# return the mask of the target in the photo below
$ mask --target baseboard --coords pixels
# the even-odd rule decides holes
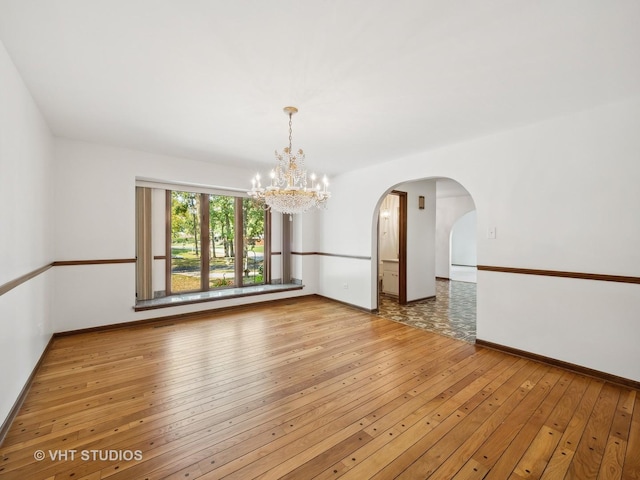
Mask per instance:
[[[363,312],[375,314],[379,311],[376,307],[376,309],[370,309],[346,302],[342,301],[329,297],[324,296],[319,294],[314,294],[314,296],[319,297],[323,299],[338,303],[345,306],[353,308],[359,310]]]
[[[44,349],[37,363],[29,376],[8,415],[0,427],[0,446],[1,446],[6,436],[26,397],[31,387],[32,382],[44,359],[54,339],[55,335],[52,335]]]
[[[498,344],[480,339],[476,339],[476,345],[517,356],[530,360],[554,366],[580,374],[592,377],[600,380],[630,388],[640,390],[640,381],[636,381],[604,372],[592,369],[578,365],[537,354]]]

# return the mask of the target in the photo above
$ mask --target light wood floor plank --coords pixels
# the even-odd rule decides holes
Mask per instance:
[[[499,412],[498,417],[504,412],[508,412],[520,402],[525,390],[519,387],[528,377],[539,375],[543,368],[539,365],[523,361],[515,372],[498,388],[494,391],[490,389],[482,389],[477,392],[458,409],[466,415],[480,406],[481,415],[485,415],[490,419]],[[391,462],[374,477],[380,480],[387,478],[395,478],[403,473],[415,461],[432,446],[438,442],[441,437],[447,433],[446,426],[441,426],[442,415],[439,411],[425,420],[420,431],[408,437],[408,442],[405,449],[398,454]],[[452,417],[454,423],[460,417]],[[498,426],[493,426],[492,431]],[[501,419],[498,424],[502,423]],[[486,439],[486,435],[482,440]]]
[[[599,468],[598,480],[616,480],[622,478],[622,468],[626,451],[631,426],[632,416],[628,411],[629,405],[633,404],[635,400],[636,392],[632,390],[622,391],[618,404],[610,431],[602,461]]]
[[[636,390],[635,401],[633,405],[628,404],[623,407],[628,415],[632,413],[632,418],[623,467],[623,473],[622,478],[625,480],[640,480],[640,403],[639,399],[640,395]]]
[[[620,395],[622,389],[611,385],[605,384],[590,416],[566,477],[579,479],[596,478],[603,458],[606,443]]]
[[[588,385],[581,397],[580,401],[572,412],[571,418],[560,441],[558,446],[549,460],[541,478],[547,480],[553,480],[565,477],[573,460],[577,446],[583,433],[587,423],[590,418],[593,408],[603,386],[602,382],[588,379]],[[566,417],[561,413],[558,417],[557,423],[561,424],[561,419]]]

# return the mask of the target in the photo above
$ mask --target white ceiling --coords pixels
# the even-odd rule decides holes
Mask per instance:
[[[292,103],[301,110],[294,118],[294,147],[304,147],[310,168],[334,174],[450,143],[522,125],[640,94],[640,1],[632,0],[77,0],[0,0],[0,37],[55,135],[211,161],[264,167],[273,165],[273,150],[287,144],[287,120],[281,108]]]

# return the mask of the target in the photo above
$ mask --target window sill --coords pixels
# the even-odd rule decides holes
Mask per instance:
[[[230,288],[215,290],[204,292],[195,292],[180,294],[149,300],[138,301],[134,307],[135,312],[141,311],[200,303],[250,296],[269,294],[303,289],[305,286],[298,284],[271,284],[269,285],[258,285],[235,288]]]

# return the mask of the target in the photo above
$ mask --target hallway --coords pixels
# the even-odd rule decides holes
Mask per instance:
[[[391,320],[468,342],[474,343],[476,332],[476,283],[465,281],[438,280],[436,282],[436,298],[429,299],[403,306],[397,303],[397,298],[385,295],[380,296],[379,310],[378,315]]]

